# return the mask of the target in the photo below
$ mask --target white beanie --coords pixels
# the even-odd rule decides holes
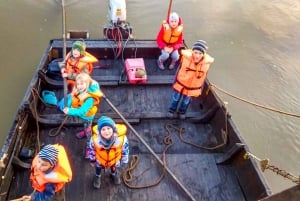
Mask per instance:
[[[169,22],[174,21],[175,21],[179,22],[179,16],[176,12],[172,12],[169,17]]]

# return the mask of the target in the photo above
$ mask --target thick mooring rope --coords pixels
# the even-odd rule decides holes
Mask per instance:
[[[256,102],[249,101],[245,99],[239,97],[228,92],[223,89],[220,88],[213,84],[210,84],[209,87],[212,87],[225,94],[231,97],[241,101],[247,103],[256,107],[262,108],[270,111],[282,114],[289,116],[296,117],[296,118],[300,118],[300,115],[298,114],[291,113],[280,110],[270,107],[255,103]]]

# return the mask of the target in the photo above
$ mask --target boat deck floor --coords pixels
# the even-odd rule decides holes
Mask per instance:
[[[43,129],[41,143],[59,143],[64,145],[69,153],[71,165],[73,170],[73,181],[66,185],[66,199],[74,201],[91,200],[138,200],[142,201],[147,200],[151,201],[164,199],[165,200],[193,200],[180,187],[175,180],[166,173],[165,176],[159,184],[151,188],[139,189],[133,189],[129,188],[123,183],[118,186],[114,185],[109,176],[110,169],[103,170],[101,179],[102,183],[100,189],[94,189],[92,183],[95,172],[88,162],[84,157],[85,139],[80,140],[75,137],[76,128],[68,128],[55,138],[48,136],[50,129]],[[232,173],[234,171],[230,165],[217,165],[215,160],[223,154],[221,153],[215,153],[196,148],[183,143],[179,138],[178,133],[175,129],[171,129],[170,135],[174,144],[167,150],[166,159],[167,166],[195,200],[244,200],[237,178]],[[143,186],[155,183],[163,172],[162,165],[149,153],[144,145],[138,141],[132,132],[127,133],[130,143],[130,161],[135,154],[139,159],[138,163],[132,174],[134,175],[131,185],[136,186]],[[162,129],[155,130],[139,126],[135,126],[136,131],[141,134],[143,138],[160,157],[162,157],[162,153],[166,146],[163,141],[167,134],[163,127],[163,123],[153,122],[153,124],[160,124]],[[27,170],[17,172],[10,195],[12,199],[32,192],[31,186],[28,180],[30,171]],[[193,143],[198,143],[205,146],[209,146],[207,139],[211,130],[208,125],[198,125],[199,132],[195,133],[187,132],[184,136],[186,140],[193,140]],[[192,127],[191,123],[184,122],[176,125],[184,128]],[[121,167],[121,173],[129,166]],[[23,189],[20,193],[19,189]]]
[[[173,144],[166,152],[166,162],[168,167],[193,198],[188,195],[167,172],[159,184],[151,188],[139,189],[128,188],[123,182],[117,186],[113,184],[109,176],[111,170],[102,171],[102,183],[100,189],[94,189],[92,183],[95,171],[84,157],[85,139],[80,140],[75,137],[75,133],[82,129],[82,122],[76,118],[69,118],[65,123],[65,128],[55,137],[49,136],[51,129],[56,128],[63,122],[65,115],[56,108],[39,104],[37,110],[39,114],[39,136],[36,130],[32,130],[32,137],[40,136],[40,144],[59,143],[65,146],[69,155],[73,173],[73,180],[66,185],[66,200],[78,201],[99,200],[153,201],[160,200],[217,200],[227,201],[232,200],[245,200],[233,167],[229,164],[216,164],[217,157],[222,157],[224,153],[202,149],[183,143],[179,136],[178,128],[184,128],[183,138],[188,141],[206,147],[214,147],[220,143],[215,136],[216,131],[210,124],[197,121],[203,112],[197,99],[192,102],[187,113],[188,119],[183,121],[176,118],[170,119],[166,117],[172,91],[172,85],[175,69],[158,72],[154,59],[147,59],[144,64],[154,68],[146,68],[149,78],[147,84],[134,85],[120,83],[121,62],[110,69],[102,68],[94,70],[93,76],[101,85],[102,90],[110,101],[124,116],[136,131],[158,156],[161,157],[166,146],[164,140],[167,135],[171,135]],[[130,161],[135,154],[140,159],[133,173],[133,186],[142,186],[152,184],[159,178],[163,171],[162,166],[137,137],[135,132],[129,129],[127,135],[130,145]],[[30,194],[32,190],[29,180],[29,169],[17,171],[13,184],[8,198],[18,198],[25,194]],[[106,101],[102,100],[94,124],[101,115],[109,115],[117,121],[123,122]],[[48,88],[54,91],[60,99],[63,95],[63,89]],[[166,125],[170,125],[170,133],[166,129]],[[128,165],[120,169],[124,172]],[[108,63],[113,61],[104,61]]]

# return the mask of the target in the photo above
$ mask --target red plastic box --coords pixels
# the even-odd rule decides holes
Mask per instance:
[[[133,84],[140,83],[145,83],[147,80],[147,76],[144,62],[143,58],[136,58],[132,59],[126,59],[125,61],[125,65],[128,78],[129,82],[129,83]],[[142,75],[143,74],[145,75],[139,76],[140,72],[139,74],[140,71]]]

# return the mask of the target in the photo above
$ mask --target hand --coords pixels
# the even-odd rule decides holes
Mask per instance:
[[[65,62],[63,60],[62,62],[58,62],[58,65],[60,68],[61,69],[65,68]]]
[[[173,47],[168,47],[168,53],[171,53],[173,51]]]
[[[64,113],[67,114],[68,114],[68,109],[69,111],[68,107],[65,107],[63,110]]]
[[[66,78],[68,75],[68,73],[67,73],[65,68],[63,68],[65,67],[61,68],[61,74],[63,78]]]
[[[90,162],[90,165],[93,167],[95,167],[95,162]]]
[[[64,78],[68,77],[68,74],[66,73],[62,73],[62,77]]]
[[[167,53],[171,53],[173,51],[173,47],[169,47],[167,45],[164,49]]]
[[[27,195],[24,195],[22,198],[23,201],[30,201],[31,200],[31,196]]]

